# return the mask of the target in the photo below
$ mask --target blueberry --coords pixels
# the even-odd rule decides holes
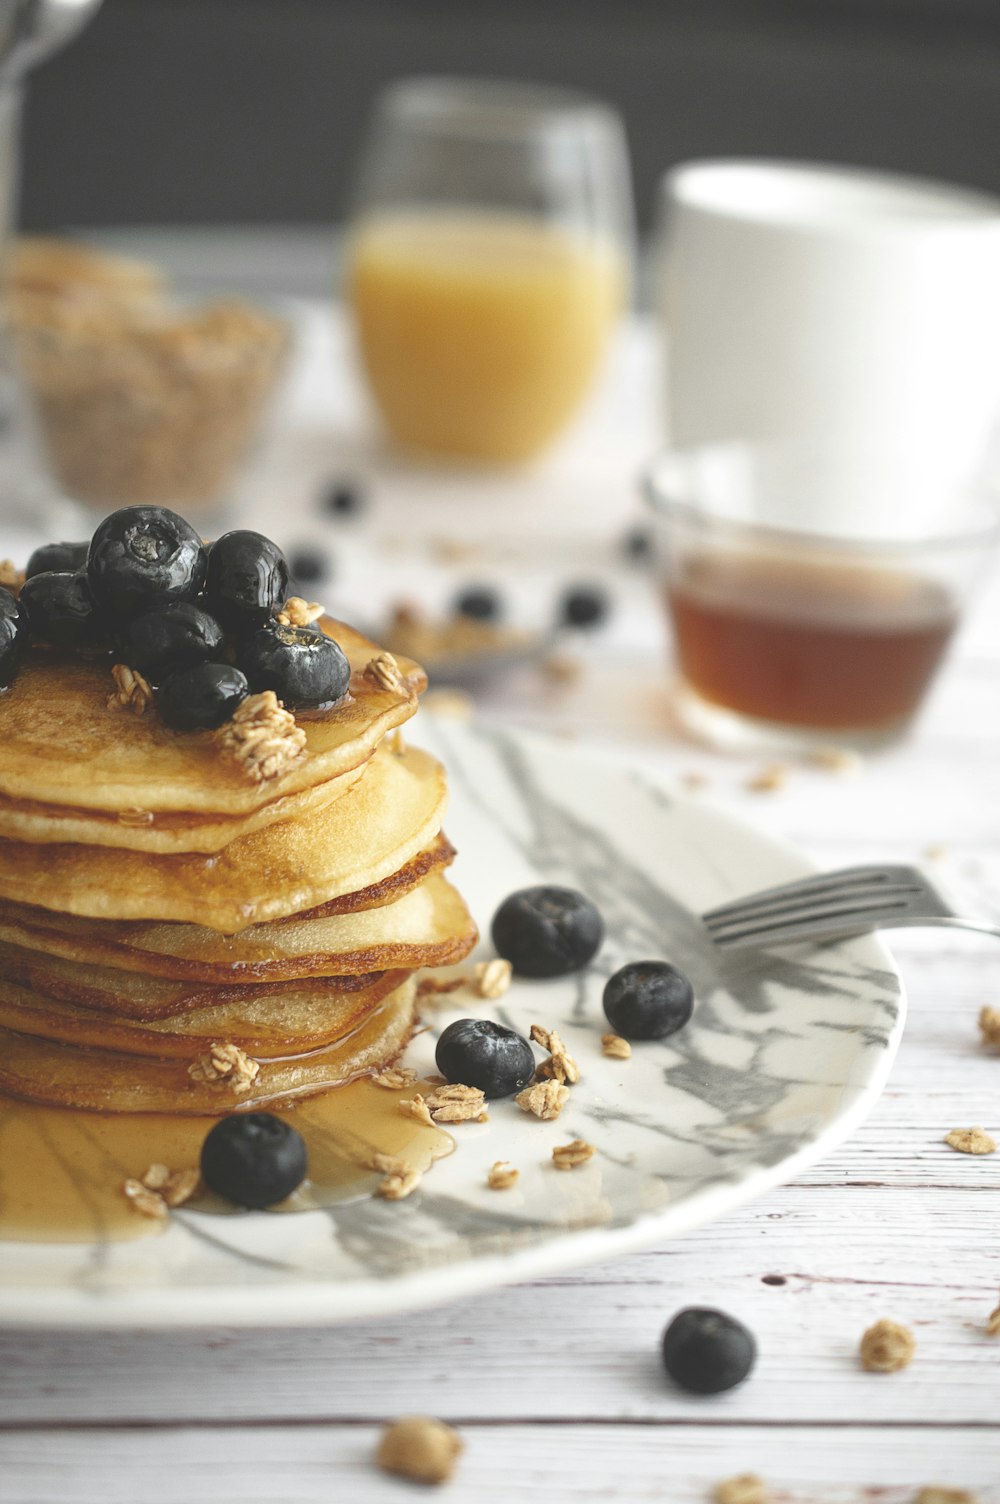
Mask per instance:
[[[603,938],[604,926],[600,915],[592,903],[577,891],[553,886],[538,886],[514,892],[498,908],[492,923],[492,938],[499,955],[509,960],[515,972],[532,977],[549,977],[567,974],[582,967],[594,956]]]
[[[126,618],[159,604],[191,599],[199,593],[205,581],[206,551],[197,532],[180,515],[160,506],[125,507],[107,517],[97,528],[90,543],[87,570],[94,597],[109,613]]]
[[[652,535],[648,529],[641,527],[636,527],[629,530],[626,534],[623,541],[623,550],[626,558],[636,563],[644,563],[651,557],[653,550],[653,540]]]
[[[9,686],[16,674],[27,636],[27,621],[15,597],[7,590],[0,587],[0,689]]]
[[[202,1178],[211,1191],[238,1205],[255,1209],[265,1208],[282,1200],[299,1186],[307,1174],[308,1165],[306,1145],[297,1130],[270,1112],[232,1114],[222,1119],[210,1130],[203,1143],[200,1162]]]
[[[201,663],[192,667],[179,670],[165,679],[157,696],[157,707],[164,722],[176,730],[188,730],[217,727],[229,719],[249,693],[249,687],[245,674],[227,664]]]
[[[474,587],[462,591],[456,599],[454,608],[455,614],[481,621],[496,621],[500,615],[500,601],[498,593],[489,587]]]
[[[662,1340],[663,1361],[671,1378],[684,1389],[701,1394],[717,1393],[732,1388],[748,1376],[756,1359],[756,1342],[751,1332],[733,1317],[712,1308],[690,1307],[679,1312],[665,1329]]]
[[[19,604],[26,618],[33,640],[59,648],[98,651],[110,649],[110,639],[105,618],[94,598],[87,571],[81,569],[74,572],[46,572],[37,574],[26,580],[20,592]]]
[[[207,590],[209,607],[226,626],[245,627],[263,624],[286,599],[289,576],[288,564],[281,549],[262,534],[246,530],[237,530],[225,534],[213,543],[208,551]]]
[[[437,1044],[435,1059],[438,1069],[449,1083],[459,1083],[482,1090],[487,1098],[506,1097],[527,1086],[533,1078],[535,1070],[534,1056],[528,1041],[513,1030],[490,1020],[467,1017],[452,1023],[442,1033]]]
[[[328,706],[340,700],[347,691],[350,678],[350,663],[338,643],[311,628],[286,627],[275,624],[257,630],[242,645],[238,653],[238,662],[255,693],[271,689],[287,707],[315,708]]]
[[[299,585],[311,585],[324,580],[329,574],[329,566],[326,557],[314,549],[301,548],[290,555],[289,564],[292,577]]]
[[[582,585],[570,587],[563,595],[560,601],[558,614],[559,624],[581,628],[596,626],[606,619],[610,611],[610,603],[606,592],[599,587]]]
[[[351,516],[360,514],[364,509],[365,499],[362,487],[356,482],[343,480],[332,483],[323,495],[323,508],[335,516]]]
[[[680,970],[665,961],[640,961],[626,964],[608,980],[603,993],[604,1012],[618,1035],[633,1041],[664,1038],[676,1032],[690,1020],[694,1004],[694,995],[690,981]]]
[[[129,666],[138,669],[155,683],[168,675],[199,663],[218,659],[223,651],[224,637],[220,624],[205,611],[188,602],[178,602],[136,617],[129,625],[123,641],[124,658]]]
[[[89,542],[57,542],[39,546],[30,556],[25,573],[27,578],[43,572],[74,572],[86,565],[89,549]]]

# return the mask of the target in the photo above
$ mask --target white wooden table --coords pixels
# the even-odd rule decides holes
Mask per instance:
[[[931,1482],[976,1490],[981,1503],[1000,1501],[1000,1338],[986,1336],[985,1321],[1000,1299],[1000,1157],[963,1157],[941,1142],[950,1128],[981,1124],[1000,1137],[1000,1056],[982,1049],[975,1019],[984,1002],[1000,1006],[1000,944],[938,930],[902,933],[891,941],[910,999],[905,1037],[888,1087],[872,1117],[831,1158],[756,1204],[665,1246],[603,1266],[492,1292],[444,1309],[339,1329],[157,1333],[0,1333],[0,1498],[7,1504],[231,1504],[377,1503],[413,1498],[414,1487],[376,1472],[371,1458],[380,1425],[402,1412],[432,1412],[459,1427],[467,1446],[457,1476],[438,1496],[450,1501],[707,1500],[719,1479],[751,1470],[768,1480],[778,1501],[908,1501]],[[784,789],[754,794],[744,784],[760,763],[701,751],[678,738],[671,716],[659,617],[642,573],[608,568],[618,607],[616,623],[586,646],[587,671],[562,688],[525,669],[482,694],[483,714],[604,741],[668,775],[703,773],[710,796],[832,866],[875,857],[928,862],[971,883],[1000,910],[1000,586],[982,600],[913,738],[846,777],[794,764]],[[465,575],[497,552],[483,533],[476,482],[407,476],[356,435],[357,399],[340,365],[329,375],[329,329],[311,326],[313,371],[300,390],[293,445],[250,510],[289,543],[319,535],[351,577],[333,585],[335,605],[365,593],[379,558],[398,586],[380,541],[420,519],[425,532],[465,539]],[[634,330],[614,374],[621,402],[606,387],[590,417],[603,446],[580,432],[544,472],[520,482],[481,482],[493,503],[507,486],[507,526],[531,514],[540,530],[565,530],[570,574],[607,566],[607,538],[628,519],[634,466],[652,440],[650,404],[630,401],[651,376],[649,339]],[[727,1395],[701,1400],[672,1388],[659,1365],[659,1334],[672,1313],[694,1302],[718,1305],[747,1321],[758,1337],[761,1358],[749,1382]],[[374,499],[364,543],[317,521],[312,499],[324,473],[364,473]],[[910,1325],[918,1343],[912,1366],[893,1376],[863,1374],[856,1356],[861,1331],[882,1316]],[[419,594],[450,583],[438,546],[405,556],[405,575]],[[503,561],[490,569],[540,601],[543,581]],[[0,531],[0,555],[25,544],[26,529]]]

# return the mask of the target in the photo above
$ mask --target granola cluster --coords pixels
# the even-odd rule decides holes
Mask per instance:
[[[294,762],[306,755],[306,734],[289,711],[285,709],[271,689],[247,697],[217,734],[219,747],[236,761],[247,776],[258,783],[282,776]]]
[[[188,1067],[188,1076],[197,1084],[224,1085],[238,1095],[250,1090],[260,1071],[260,1064],[239,1047],[232,1043],[218,1042],[210,1045],[207,1051]]]

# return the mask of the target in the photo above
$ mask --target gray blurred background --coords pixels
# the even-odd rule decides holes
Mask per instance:
[[[25,125],[21,224],[35,230],[72,226],[249,223],[328,225],[343,217],[357,147],[374,90],[393,76],[423,72],[515,76],[569,84],[602,95],[622,111],[629,133],[640,222],[648,229],[659,172],[679,159],[716,154],[782,155],[908,171],[1000,191],[1000,3],[996,0],[107,0],[96,18],[74,43],[32,76]]]

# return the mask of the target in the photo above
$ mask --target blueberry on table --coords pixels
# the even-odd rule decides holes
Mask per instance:
[[[245,675],[237,669],[226,664],[203,663],[172,673],[161,685],[156,702],[162,721],[176,730],[212,729],[228,721],[249,693],[249,686]]]
[[[504,900],[493,918],[491,935],[498,954],[510,961],[514,971],[522,975],[541,978],[559,976],[579,969],[591,960],[602,942],[604,929],[600,914],[591,902],[577,891],[555,886],[538,886],[517,891]]]
[[[694,995],[690,981],[680,970],[667,962],[653,960],[629,963],[621,968],[608,980],[603,993],[604,1012],[616,1033],[631,1041],[660,1039],[675,1033],[689,1021],[694,1008]]]
[[[91,587],[98,602],[112,615],[125,619],[159,604],[195,598],[205,584],[206,550],[197,532],[181,517],[163,506],[137,506],[120,509],[100,523],[91,540],[87,568]]]
[[[30,576],[21,588],[19,603],[34,641],[65,649],[104,651],[111,647],[106,618],[94,598],[87,571],[81,569],[74,572],[46,572]]]
[[[339,481],[331,484],[323,494],[323,505],[325,510],[335,516],[343,517],[361,514],[364,509],[365,501],[363,489],[357,482]]]
[[[606,619],[610,611],[610,601],[605,591],[595,586],[575,586],[568,589],[563,595],[559,604],[558,620],[560,625],[581,628],[596,626]]]
[[[203,1143],[200,1164],[202,1178],[209,1189],[235,1204],[252,1209],[262,1209],[281,1201],[299,1186],[307,1174],[308,1165],[306,1145],[297,1130],[270,1112],[232,1114],[222,1119],[210,1130]]]
[[[289,561],[291,576],[298,585],[310,585],[318,583],[330,574],[329,563],[326,557],[315,549],[301,548],[291,554]]]
[[[27,578],[46,572],[74,572],[86,565],[89,551],[89,542],[56,542],[43,545],[33,551],[29,558],[25,573]]]
[[[663,1361],[667,1371],[678,1385],[692,1393],[713,1394],[730,1389],[745,1379],[753,1367],[756,1356],[756,1342],[751,1332],[737,1320],[721,1311],[710,1308],[692,1307],[680,1311],[665,1328],[662,1340]]]
[[[8,590],[0,588],[0,689],[9,686],[16,674],[27,636],[26,621],[16,599]]]
[[[500,615],[500,598],[496,591],[488,587],[470,587],[461,592],[456,598],[454,608],[455,614],[483,622],[496,621]]]
[[[482,1090],[487,1098],[506,1097],[522,1089],[532,1081],[535,1070],[534,1055],[527,1040],[513,1030],[490,1020],[466,1017],[447,1026],[438,1040],[435,1057],[437,1068],[449,1083],[464,1085]]]
[[[284,602],[288,590],[289,568],[284,553],[274,542],[261,534],[250,530],[236,530],[225,534],[212,544],[208,552],[206,591],[210,608],[226,626],[245,627],[263,624]]]
[[[123,637],[124,658],[129,666],[139,670],[155,683],[171,673],[220,658],[224,645],[224,635],[220,624],[204,610],[189,602],[179,602],[139,615],[129,625]]]
[[[271,689],[288,708],[322,708],[339,701],[347,691],[350,679],[350,663],[338,643],[311,628],[296,628],[272,624],[258,630],[245,640],[238,652],[238,664],[246,675],[253,693]]]

